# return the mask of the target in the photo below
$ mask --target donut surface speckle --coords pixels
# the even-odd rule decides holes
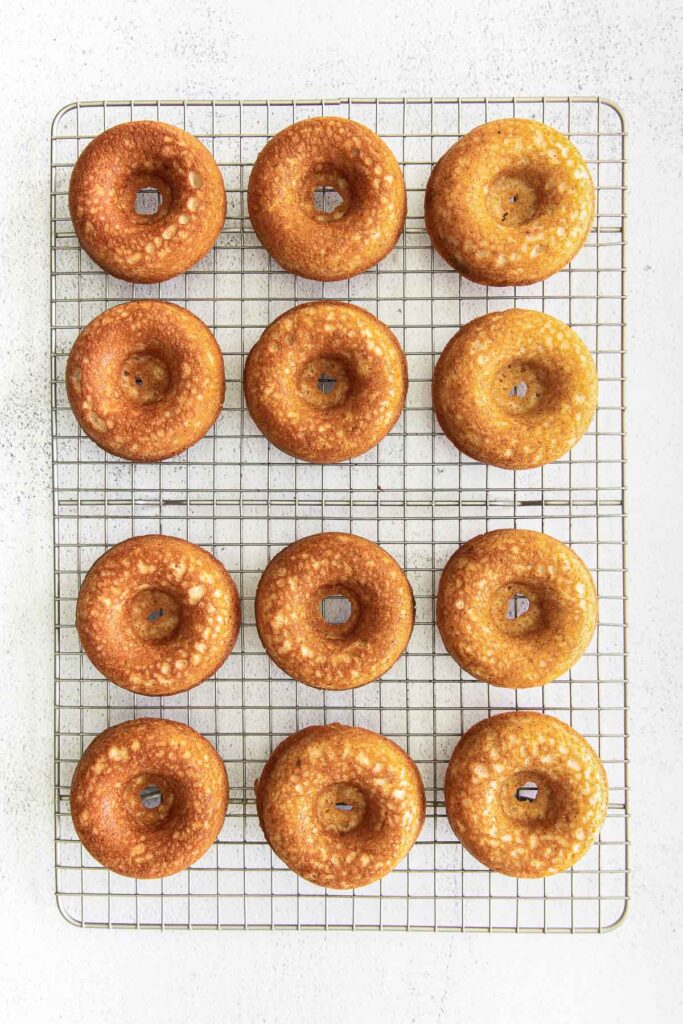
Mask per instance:
[[[91,321],[79,335],[70,353],[66,370],[67,395],[73,412],[82,428],[101,448],[117,456],[139,462],[159,461],[180,453],[201,439],[215,422],[222,408],[225,390],[224,366],[221,351],[212,333],[199,319],[187,310],[168,302],[153,300],[140,300],[112,307]]]
[[[496,286],[523,285],[543,280],[563,268],[583,246],[595,218],[595,189],[585,161],[569,139],[546,124],[524,119],[506,119],[490,122],[472,130],[449,149],[436,164],[428,181],[425,197],[425,224],[437,253],[458,272],[477,283]]]
[[[76,768],[71,787],[71,814],[78,836],[90,854],[105,867],[121,875],[136,878],[160,878],[183,870],[198,860],[214,842],[224,822],[229,796],[228,777],[222,760],[212,745],[193,729],[179,722],[154,718],[140,718],[111,727],[97,736],[85,751]],[[158,806],[146,806],[142,798],[149,787],[161,791]]]
[[[314,463],[334,463],[359,456],[378,444],[395,425],[404,406],[408,383],[406,357],[393,332],[373,315],[357,306],[331,301],[321,301],[296,306],[272,322],[249,353],[244,372],[245,399],[252,418],[269,441],[288,454]],[[321,390],[320,381],[334,382],[331,390]]]
[[[161,122],[137,121],[114,126],[93,139],[80,155],[72,173],[69,191],[69,209],[79,241],[89,256],[108,273],[125,281],[150,283],[164,281],[182,273],[198,262],[213,246],[224,224],[226,212],[225,188],[220,170],[209,150],[193,136],[178,128]],[[156,188],[162,200],[155,213],[138,213],[135,208],[137,192],[146,188]]]
[[[413,760],[394,742],[367,729],[336,724],[308,727],[290,736],[275,748],[255,785],[257,809],[261,827],[274,852],[293,871],[314,884],[336,889],[349,889],[367,885],[385,876],[408,854],[418,837],[425,819],[425,794],[420,774]]]
[[[501,529],[482,534],[466,542],[451,557],[442,574],[437,595],[436,618],[444,645],[462,668],[476,678],[498,686],[520,688],[542,685],[557,678],[574,665],[584,652],[593,636],[597,620],[597,596],[592,576],[582,559],[563,543],[542,533],[518,529]],[[517,617],[509,617],[511,604],[517,603]],[[523,611],[519,597],[525,600],[527,608]]]
[[[273,258],[286,270],[310,279],[329,281],[345,279],[363,272],[383,259],[394,247],[402,230],[406,214],[406,191],[398,162],[388,147],[373,131],[354,121],[335,117],[318,117],[299,122],[286,128],[271,139],[260,153],[251,172],[248,189],[249,216],[257,236]],[[314,190],[323,186],[335,189],[342,201],[331,213],[320,210],[314,206]]]
[[[608,798],[608,782],[602,762],[588,742],[570,726],[549,715],[528,711],[502,713],[481,721],[468,730],[455,747],[445,776],[445,801],[449,823],[465,848],[477,859],[492,870],[518,878],[542,878],[568,869],[589,850],[606,817]]]
[[[462,327],[447,345],[436,364],[433,381],[433,399],[436,416],[446,436],[466,455],[485,463],[508,469],[525,469],[540,466],[560,458],[576,444],[588,428],[597,407],[598,381],[593,357],[577,333],[562,322],[544,313],[515,308],[483,315]],[[524,394],[516,393],[522,383]]]
[[[414,623],[414,601],[410,583],[397,562],[379,546],[363,538],[341,533],[323,533],[304,538],[287,546],[272,559],[259,581],[255,603],[256,624],[260,638],[269,655],[281,669],[297,680],[322,689],[341,690],[359,686],[378,678],[394,664],[408,644]],[[347,598],[351,613],[344,623],[329,623],[322,616],[321,601],[334,595]]]
[[[146,695],[166,696],[191,689],[212,675],[225,660],[234,646],[240,624],[240,604],[236,586],[224,566],[205,550],[178,537],[147,535],[120,542],[104,553],[89,570],[80,589],[76,611],[76,625],[85,653],[102,674],[122,688]]]

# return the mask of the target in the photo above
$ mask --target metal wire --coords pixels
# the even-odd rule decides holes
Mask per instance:
[[[623,919],[628,899],[624,385],[625,284],[625,128],[615,105],[593,97],[525,99],[362,99],[222,102],[122,101],[72,104],[56,114],[51,141],[51,269],[55,615],[55,756],[56,890],[59,909],[68,920],[82,926],[153,928],[285,928],[583,932],[607,930]],[[490,291],[460,278],[433,253],[422,219],[424,187],[432,165],[457,138],[481,122],[505,116],[535,117],[568,134],[586,157],[598,189],[596,228],[570,267],[540,285]],[[256,819],[252,785],[274,744],[297,728],[330,721],[353,723],[380,731],[406,748],[419,765],[427,791],[428,813],[423,833],[409,857],[381,882],[355,892],[324,891],[296,877],[270,852]],[[602,755],[610,781],[609,813],[599,841],[574,869],[546,880],[518,881],[489,872],[462,850],[445,818],[442,789],[446,764],[460,734],[481,717],[510,708],[534,708],[557,715],[582,732]],[[545,310],[574,325],[594,353],[600,378],[599,410],[592,428],[569,456],[539,470],[514,473],[471,462],[444,439],[432,415],[430,385],[434,361],[458,327],[477,315],[513,305]],[[347,464],[320,467],[299,463],[269,446],[246,413],[240,388],[244,357],[270,320],[296,303],[322,297],[347,300],[368,308],[395,331],[407,353],[410,383],[406,410],[394,431],[375,450]],[[105,681],[82,654],[75,628],[75,598],[86,570],[107,547],[131,535],[150,531],[182,536],[211,550],[234,575],[241,594],[244,623],[236,649],[216,677],[190,692],[161,700],[133,695]],[[408,219],[400,242],[380,266],[353,280],[325,285],[291,277],[271,261],[251,231],[245,204],[250,166],[269,136],[296,120],[319,114],[349,116],[381,134],[402,164],[408,192]],[[567,676],[542,688],[508,692],[470,679],[445,652],[435,625],[434,600],[442,567],[458,544],[484,530],[518,526],[542,530],[572,545],[593,572],[599,592],[600,625],[589,651]],[[161,297],[188,307],[213,329],[224,352],[227,384],[225,408],[213,432],[190,451],[161,465],[128,464],[105,454],[81,433],[67,403],[64,381],[65,359],[80,329],[111,304],[143,297]],[[75,835],[68,805],[72,772],[84,748],[100,730],[131,717],[152,714],[188,722],[212,741],[226,762],[232,791],[229,812],[217,843],[196,866],[162,881],[135,881],[111,874],[89,857]],[[212,150],[224,176],[228,198],[227,223],[214,250],[193,271],[159,286],[128,285],[104,274],[79,248],[67,210],[68,183],[74,161],[90,139],[115,123],[141,118],[168,121],[195,134]],[[406,569],[417,599],[416,627],[407,652],[381,681],[344,693],[321,692],[287,679],[267,658],[255,631],[253,601],[258,576],[280,547],[311,532],[339,529],[367,537],[390,551]]]

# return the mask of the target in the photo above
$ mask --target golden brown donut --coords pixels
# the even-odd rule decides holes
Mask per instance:
[[[542,533],[517,529],[501,529],[482,534],[466,542],[451,557],[442,574],[437,595],[436,620],[445,646],[462,668],[475,677],[497,686],[520,688],[542,685],[559,677],[581,657],[593,636],[597,620],[597,598],[592,576],[582,559],[563,543]],[[518,617],[508,618],[510,605],[518,596],[527,599],[528,611],[518,602]]]
[[[407,646],[414,625],[414,600],[410,583],[394,558],[370,540],[344,533],[322,533],[304,538],[287,546],[270,561],[259,582],[255,602],[255,614],[258,633],[268,654],[281,669],[297,680],[322,689],[341,690],[360,686],[378,678],[394,664]],[[350,615],[344,623],[329,623],[322,616],[321,601],[334,595],[346,598],[350,605]]]
[[[589,426],[596,409],[598,389],[597,373],[591,354],[575,330],[548,314],[515,307],[502,312],[492,312],[469,322],[450,340],[436,364],[433,380],[433,401],[437,419],[447,437],[465,454],[480,461],[508,469],[525,469],[540,466],[560,458],[578,442]],[[515,392],[521,382],[526,386],[523,396]]]
[[[266,839],[278,857],[293,871],[314,884],[336,889],[349,889],[368,885],[385,876],[409,853],[421,831],[425,816],[425,794],[420,774],[413,760],[394,742],[367,729],[336,724],[307,727],[283,740],[272,752],[255,787],[258,817]]]
[[[302,304],[284,313],[268,326],[248,355],[244,373],[244,391],[249,412],[262,433],[281,450],[295,457],[317,463],[334,463],[359,456],[378,444],[395,425],[403,408],[407,391],[407,365],[404,353],[392,331],[370,313],[354,305],[331,301],[321,301]],[[332,390],[322,391],[319,385],[321,378],[334,383]]]
[[[205,435],[220,414],[225,392],[224,366],[221,351],[213,335],[205,325],[189,311],[168,302],[140,300],[112,307],[91,321],[79,335],[71,351],[66,368],[67,395],[73,412],[82,428],[101,448],[117,456],[140,462],[156,461],[172,457],[190,447]]]
[[[115,684],[141,694],[166,696],[188,690],[210,677],[226,659],[234,645],[240,627],[240,603],[236,586],[224,566],[204,549],[179,538],[154,534],[131,538],[108,549],[90,568],[81,586],[76,609],[76,625],[84,651],[98,670]]]
[[[502,713],[481,721],[467,731],[456,746],[447,769],[445,781],[445,804],[451,826],[464,847],[477,859],[492,870],[518,878],[540,878],[568,869],[588,851],[607,814],[608,782],[602,762],[588,742],[570,726],[554,717],[531,711]]]
[[[97,136],[81,153],[72,173],[69,191],[69,209],[79,241],[89,256],[109,274],[130,282],[161,282],[182,273],[198,262],[213,246],[222,228],[226,213],[225,188],[220,170],[209,150],[193,136],[178,128],[161,122],[139,121],[117,125]],[[136,194],[145,187],[157,189],[162,201],[154,214],[138,213],[135,208]]]
[[[71,814],[79,838],[90,854],[105,867],[122,875],[137,878],[160,878],[183,870],[198,860],[214,842],[224,822],[229,796],[228,777],[222,760],[212,745],[192,728],[179,722],[154,718],[141,718],[119,724],[100,733],[86,749],[75,770],[71,788]],[[160,790],[161,801],[155,808],[142,803],[148,786]]]
[[[312,279],[326,281],[346,279],[361,273],[381,261],[394,247],[402,230],[406,214],[406,192],[400,168],[390,149],[373,131],[351,120],[334,117],[318,117],[295,123],[281,131],[267,143],[255,162],[248,184],[248,211],[255,233],[273,258],[287,271]],[[315,208],[314,191],[320,187],[333,188],[341,198],[341,203],[330,213]]]
[[[425,193],[425,223],[434,247],[444,260],[464,276],[480,284],[499,286],[529,284],[545,279],[563,268],[583,246],[593,223],[595,212],[595,192],[590,173],[580,153],[564,135],[543,123],[515,118],[489,122],[472,130],[446,152],[433,169]]]

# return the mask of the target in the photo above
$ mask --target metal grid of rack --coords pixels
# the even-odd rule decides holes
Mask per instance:
[[[54,119],[51,146],[51,268],[55,598],[55,779],[57,903],[67,920],[82,926],[154,928],[260,928],[587,932],[610,929],[623,918],[628,899],[624,421],[625,128],[615,105],[595,98],[491,99],[89,102],[66,106]],[[568,269],[535,286],[489,290],[462,279],[435,255],[423,226],[423,193],[432,165],[462,134],[484,121],[509,116],[537,118],[568,134],[587,159],[598,190],[598,218],[586,244]],[[410,856],[382,881],[355,892],[324,891],[298,878],[275,857],[258,828],[252,785],[275,743],[298,728],[331,720],[379,730],[407,749],[420,767],[427,794],[427,822]],[[610,784],[609,812],[598,843],[572,870],[545,880],[515,880],[490,872],[463,851],[446,820],[442,792],[445,766],[462,731],[484,716],[516,707],[547,711],[570,723],[588,738],[605,762]],[[544,310],[570,323],[590,346],[599,371],[599,410],[590,431],[567,457],[542,469],[514,473],[472,462],[446,441],[435,423],[429,394],[433,363],[460,325],[487,311],[513,305]],[[407,354],[410,382],[406,409],[394,430],[375,450],[348,463],[323,467],[298,462],[271,447],[254,426],[244,406],[240,379],[246,354],[269,322],[296,303],[325,297],[361,304],[393,328]],[[235,650],[214,678],[188,693],[164,699],[135,696],[103,680],[81,651],[75,627],[75,598],[86,570],[107,547],[129,536],[151,532],[182,536],[211,550],[233,574],[242,597],[243,625]],[[400,161],[408,190],[407,225],[395,249],[378,267],[348,282],[322,284],[292,277],[272,262],[252,232],[245,204],[250,166],[268,138],[295,120],[322,114],[352,117],[380,133]],[[441,569],[458,544],[484,530],[516,526],[542,530],[572,545],[593,572],[599,592],[599,626],[590,648],[570,673],[543,688],[510,692],[473,680],[446,654],[435,625],[434,601]],[[80,329],[111,304],[155,296],[187,306],[213,329],[224,353],[227,385],[225,408],[212,432],[190,451],[161,465],[130,464],[107,455],[82,434],[69,408],[63,379],[67,355]],[[160,715],[188,723],[205,735],[225,758],[232,798],[224,826],[214,847],[191,869],[161,881],[137,881],[114,875],[97,864],[79,844],[69,813],[69,782],[82,751],[98,732],[131,716]],[[105,275],[79,247],[68,213],[68,184],[74,161],[91,138],[119,121],[159,118],[198,135],[214,154],[224,176],[229,205],[226,223],[214,251],[185,275],[155,286],[130,285]],[[416,626],[407,652],[382,680],[346,693],[321,692],[292,681],[269,661],[255,631],[253,601],[259,575],[277,550],[299,537],[323,530],[346,530],[380,543],[404,566],[416,595]]]

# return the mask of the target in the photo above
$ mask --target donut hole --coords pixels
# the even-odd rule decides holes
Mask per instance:
[[[153,829],[160,827],[167,821],[174,804],[174,787],[165,776],[155,773],[144,772],[130,779],[125,783],[124,796],[129,811],[138,826]]]
[[[509,620],[515,619],[529,611],[530,603],[529,599],[524,594],[516,594],[508,598],[508,604],[506,618]]]
[[[358,623],[360,615],[360,602],[357,595],[343,585],[332,583],[321,588],[315,596],[316,620],[314,624],[317,633],[321,636],[328,639],[341,639],[348,638],[354,631]]]
[[[158,212],[163,203],[163,196],[156,188],[150,187],[138,189],[136,193],[134,203],[135,212],[139,215],[144,216],[152,216]]]
[[[541,412],[548,404],[550,396],[547,375],[542,367],[535,363],[522,361],[513,361],[503,365],[496,371],[493,391],[495,399],[499,407],[505,414],[513,416],[526,415],[536,412]]]
[[[320,612],[321,616],[327,624],[338,625],[347,623],[352,613],[352,605],[348,598],[341,595],[329,595],[320,601]]]
[[[300,375],[298,386],[299,394],[303,401],[312,407],[321,410],[331,410],[343,404],[352,390],[352,373],[350,365],[346,360],[335,355],[326,355],[314,359],[305,365]]]
[[[317,211],[329,214],[333,213],[339,206],[343,202],[343,198],[335,188],[322,185],[315,188],[313,192],[313,202]]]
[[[535,823],[549,825],[557,817],[558,796],[550,779],[541,772],[532,769],[515,771],[502,784],[499,796],[504,815],[517,822]]]
[[[336,378],[328,376],[322,372],[316,382],[318,389],[325,394],[329,394],[333,390],[337,383]]]
[[[125,361],[121,369],[120,379],[122,391],[128,400],[140,405],[147,405],[158,401],[168,392],[171,377],[167,364],[155,354],[148,352],[131,354]]]
[[[351,188],[349,182],[336,168],[322,165],[316,168],[306,179],[304,185],[304,191],[307,197],[306,203],[309,215],[318,223],[331,223],[341,221],[348,211],[351,203]]]
[[[152,810],[157,808],[163,803],[163,792],[160,787],[152,783],[143,786],[138,795],[141,804],[147,809]]]
[[[512,582],[501,587],[494,593],[491,604],[491,611],[494,624],[500,631],[510,636],[521,636],[534,632],[540,625],[542,621],[542,604],[538,590],[524,582],[518,583]]]
[[[163,172],[159,173],[145,169],[131,175],[130,179],[121,187],[120,200],[126,217],[132,215],[139,224],[150,224],[167,217],[172,205],[172,191]]]
[[[519,227],[531,221],[539,214],[542,203],[542,192],[534,176],[524,171],[514,171],[500,173],[489,186],[486,196],[487,208],[493,219],[506,227]]]
[[[137,592],[129,599],[127,609],[132,628],[139,638],[145,641],[162,642],[169,639],[177,630],[181,616],[181,604],[175,595],[156,588],[147,588]]]
[[[529,781],[518,787],[515,792],[515,798],[519,801],[535,801],[538,795],[538,786],[533,782]]]
[[[363,792],[354,784],[343,782],[338,782],[330,785],[320,791],[316,799],[316,815],[320,825],[323,830],[337,834],[347,833],[357,828],[363,821],[367,807],[367,801]]]

